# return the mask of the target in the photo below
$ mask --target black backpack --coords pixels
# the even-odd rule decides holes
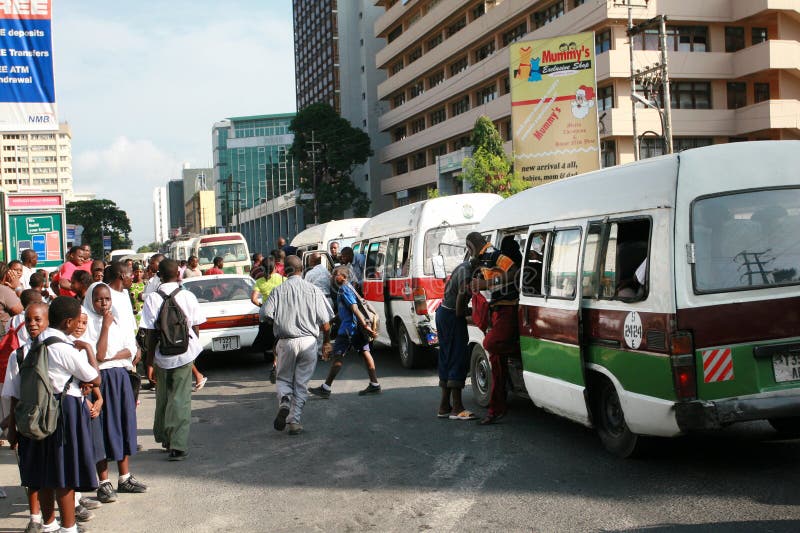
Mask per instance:
[[[156,328],[159,332],[159,338],[158,340],[160,353],[165,356],[176,356],[184,353],[188,350],[189,336],[189,329],[186,316],[183,310],[175,299],[175,295],[182,289],[178,287],[171,294],[167,295],[159,289],[158,294],[164,299],[162,303],[156,323]]]

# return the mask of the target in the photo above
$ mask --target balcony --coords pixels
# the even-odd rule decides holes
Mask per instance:
[[[743,135],[749,133],[772,129],[800,129],[800,100],[770,100],[735,110],[735,118],[734,135]]]

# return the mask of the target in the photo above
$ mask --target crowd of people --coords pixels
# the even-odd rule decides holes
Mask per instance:
[[[130,260],[108,263],[92,258],[91,248],[86,245],[69,249],[65,262],[53,274],[37,268],[37,253],[23,250],[20,260],[0,264],[0,374],[2,435],[18,453],[21,482],[27,491],[31,517],[26,532],[80,531],[78,522],[92,519],[92,510],[117,500],[119,493],[145,493],[149,488],[131,473],[131,458],[139,450],[136,413],[140,388],[156,388],[153,435],[173,462],[188,457],[192,391],[201,389],[208,380],[193,363],[202,350],[198,327],[206,320],[195,296],[180,285],[183,278],[223,273],[222,259],[215,258],[213,268],[201,273],[196,256],[180,263],[155,253],[145,267]],[[261,322],[257,344],[273,362],[269,380],[276,385],[277,411],[272,427],[296,436],[303,431],[302,414],[309,393],[327,400],[348,352],[357,352],[365,364],[369,384],[357,394],[368,397],[382,392],[370,346],[378,333],[362,297],[364,257],[333,241],[328,251],[333,265],[324,264],[322,252],[310,253],[306,269],[296,251],[282,239],[267,258],[255,253],[250,274],[255,280],[251,301],[260,307]],[[505,357],[520,353],[514,317],[518,295],[513,282],[521,264],[518,247],[496,248],[477,233],[470,233],[465,241],[471,257],[451,273],[435,318],[440,341],[438,368],[442,392],[437,417],[469,421],[478,418],[464,407],[461,395],[468,369],[466,313],[471,298],[473,310],[487,308],[485,345],[493,367],[490,407],[481,424],[493,423],[505,415]],[[30,429],[44,418],[37,404],[44,398],[58,403],[58,423],[47,429]],[[331,362],[325,381],[316,387],[308,386],[319,359]],[[110,477],[110,462],[116,463],[118,476],[116,489]],[[486,294],[485,306],[474,299]],[[96,498],[82,496],[96,490]]]

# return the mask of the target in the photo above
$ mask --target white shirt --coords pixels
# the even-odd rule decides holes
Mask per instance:
[[[155,364],[161,369],[171,369],[183,366],[195,360],[202,350],[202,345],[191,326],[197,326],[205,322],[206,318],[196,298],[192,292],[182,289],[175,296],[175,300],[184,312],[187,319],[187,324],[190,328],[188,349],[185,353],[174,356],[162,356],[157,346],[155,356]],[[156,290],[145,297],[140,326],[147,329],[156,329],[158,317],[163,300]],[[169,295],[179,286],[177,282],[163,283],[160,288],[162,292]]]
[[[102,370],[112,368],[119,368],[117,367],[133,369],[132,361],[136,354],[136,344],[134,335],[127,335],[123,330],[124,328],[115,322],[109,326],[108,335],[106,356],[112,357],[122,350],[126,348],[130,351],[130,357],[126,359],[116,359],[108,361],[98,361],[98,368]]]
[[[109,287],[112,300],[112,308],[116,311],[119,318],[119,323],[123,330],[123,334],[129,331],[135,342],[135,337],[138,326],[134,314],[129,294],[127,288],[121,291],[117,291]]]
[[[161,284],[161,281],[158,275],[154,275],[148,282],[145,286],[143,293],[143,297],[145,297],[149,294],[157,291]]]
[[[9,358],[5,377],[5,381],[0,396],[7,398],[15,397],[19,399],[20,393],[19,389],[20,387],[19,381],[14,379],[19,375],[19,366],[17,360],[17,352],[13,351]],[[23,360],[27,355],[31,345],[30,338],[29,341],[20,347],[23,351]]]
[[[67,382],[72,378],[67,395],[81,398],[80,382],[86,382],[94,380],[98,375],[97,370],[89,364],[87,357],[79,352],[68,340],[67,336],[59,330],[53,328],[49,328],[40,334],[40,342],[54,336],[66,342],[63,343],[55,343],[48,348],[49,364],[48,375],[55,393],[62,392]],[[11,389],[7,391],[8,385],[4,387],[3,394],[9,396],[19,398],[20,394],[20,381],[18,368],[15,369],[16,374],[10,382]],[[9,366],[17,367],[16,356],[9,360]],[[25,345],[30,349],[30,344]],[[27,349],[24,355],[27,356]]]
[[[330,292],[331,275],[326,266],[320,263],[310,270],[305,275],[305,280],[317,287],[322,292],[324,296],[328,297]]]
[[[23,290],[30,289],[30,278],[35,271],[36,270],[26,267],[23,263],[22,270],[22,274],[20,280],[21,286]]]

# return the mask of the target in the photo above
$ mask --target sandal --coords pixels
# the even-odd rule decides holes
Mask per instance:
[[[444,419],[449,417],[450,415],[450,411],[442,413],[441,412],[437,412],[437,418]]]
[[[194,388],[193,389],[194,393],[202,389],[205,385],[208,380],[208,379],[205,375],[202,380],[196,384]]]
[[[479,424],[482,425],[486,425],[493,424],[500,420],[505,414],[504,412],[503,414],[495,415],[487,414],[484,418],[480,420]]]
[[[477,416],[468,410],[464,410],[457,414],[453,414],[449,415],[449,420],[461,420],[463,421],[476,420]]]

